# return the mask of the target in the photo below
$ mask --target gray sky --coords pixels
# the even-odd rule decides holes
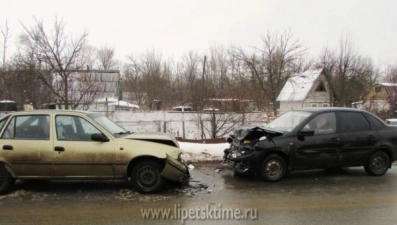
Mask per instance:
[[[164,57],[173,57],[178,60],[182,54],[194,49],[201,53],[207,51],[211,45],[220,44],[225,46],[236,45],[243,47],[253,46],[261,47],[261,36],[269,30],[273,32],[281,32],[290,29],[295,37],[301,40],[309,49],[312,57],[318,56],[324,46],[337,47],[342,34],[350,33],[354,43],[362,55],[370,56],[379,65],[397,63],[397,0],[233,0],[114,0],[110,1],[96,0],[70,0],[66,1],[50,0],[0,0],[0,26],[4,28],[6,19],[11,27],[13,46],[21,30],[21,23],[31,26],[34,16],[43,20],[48,26],[52,25],[56,16],[62,18],[67,24],[66,29],[76,35],[80,34],[86,29],[89,35],[89,43],[96,47],[107,45],[115,48],[117,57],[123,61],[128,54],[139,54],[153,49],[162,52]]]

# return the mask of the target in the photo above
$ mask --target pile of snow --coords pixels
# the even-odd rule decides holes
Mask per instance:
[[[179,142],[180,146],[184,153],[183,158],[185,160],[189,160],[192,162],[212,161],[221,160],[223,159],[224,151],[224,149],[228,148],[230,144],[229,143],[211,144],[190,143],[186,142]]]

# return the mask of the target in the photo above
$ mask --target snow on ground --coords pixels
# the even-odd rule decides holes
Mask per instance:
[[[180,146],[184,153],[183,158],[185,160],[189,160],[192,162],[210,161],[221,160],[223,159],[224,149],[228,148],[230,144],[229,143],[211,144],[190,143],[186,142],[179,142]]]

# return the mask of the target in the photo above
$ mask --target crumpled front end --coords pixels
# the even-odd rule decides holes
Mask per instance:
[[[243,127],[235,130],[234,134],[230,136],[227,140],[230,144],[230,147],[224,150],[224,162],[232,166],[235,171],[239,173],[243,173],[253,169],[256,158],[258,154],[255,148],[255,146],[258,142],[266,140],[271,141],[275,137],[283,135],[283,132],[281,132],[256,126],[254,127]]]
[[[171,157],[171,156],[167,154],[167,157],[165,166],[162,172],[161,171],[161,176],[168,180],[184,184],[188,184],[190,181],[190,174],[189,170],[192,166],[187,163],[180,158],[182,157],[178,157],[178,159],[175,159]]]
[[[254,148],[252,146],[241,144],[235,139],[232,139],[232,142],[228,142],[230,143],[230,147],[224,150],[224,162],[230,165],[236,171],[240,173],[242,173],[246,172],[251,169],[251,158],[254,152]]]

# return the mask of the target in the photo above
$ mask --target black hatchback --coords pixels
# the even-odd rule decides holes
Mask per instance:
[[[312,169],[363,166],[366,172],[371,175],[378,176],[385,174],[397,157],[397,126],[388,125],[376,116],[366,111],[349,108],[312,108],[288,111],[265,126],[243,127],[237,129],[228,139],[231,148],[225,149],[224,160],[233,167],[236,173],[255,172],[268,181],[277,181],[283,178],[287,171]]]

